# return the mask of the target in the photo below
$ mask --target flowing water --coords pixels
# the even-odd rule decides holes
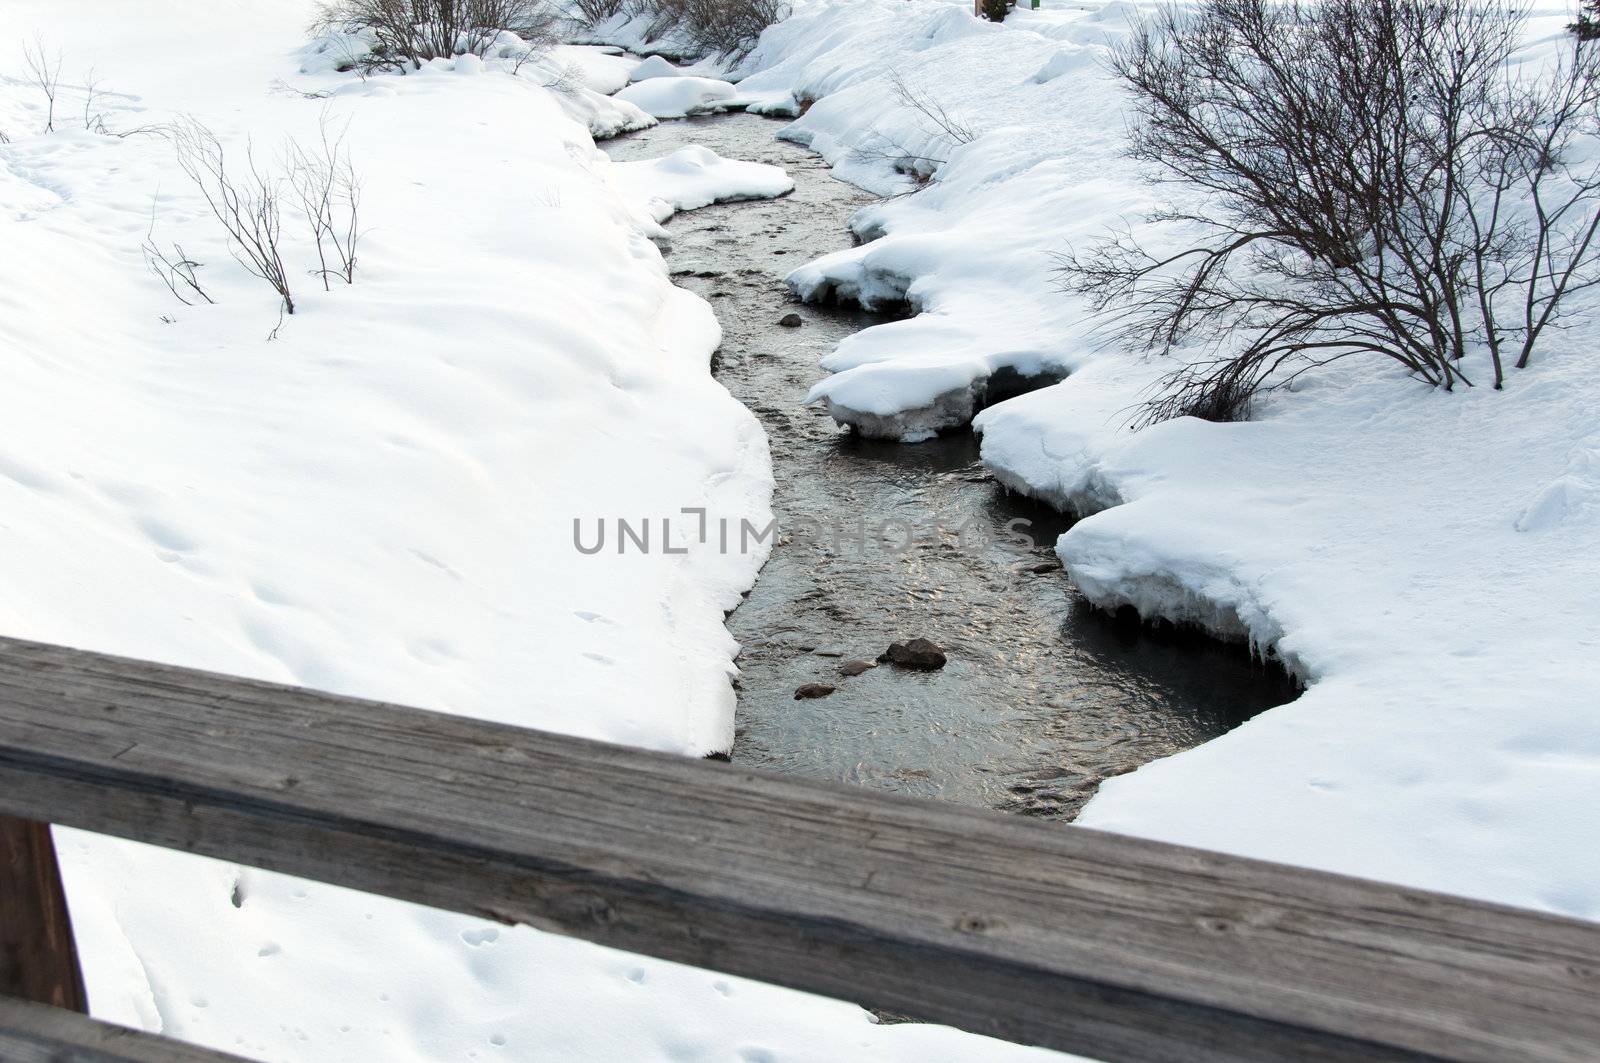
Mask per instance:
[[[1285,677],[1252,662],[1243,650],[1196,637],[1164,636],[1104,617],[1078,597],[1050,549],[1070,520],[995,485],[978,461],[978,441],[967,432],[912,446],[859,439],[801,401],[821,372],[817,361],[847,335],[886,319],[856,310],[798,305],[780,279],[790,268],[851,243],[847,219],[872,197],[831,177],[825,163],[808,151],[774,139],[782,122],[736,114],[665,123],[604,145],[615,160],[651,159],[695,143],[727,157],[780,164],[796,179],[796,192],[782,199],[717,205],[674,217],[667,260],[678,281],[712,301],[726,334],[714,366],[718,379],[760,418],[770,438],[777,488],[773,506],[785,533],[752,592],[727,623],[743,647],[734,762],[1029,814],[1071,818],[1103,779],[1205,741],[1295,694]],[[949,653],[942,670],[918,673],[886,665],[845,678],[840,665],[875,659],[893,640],[927,637]],[[835,686],[828,696],[797,701],[795,691],[807,683]],[[778,324],[790,312],[804,319],[797,329]],[[906,550],[908,524],[922,529]]]

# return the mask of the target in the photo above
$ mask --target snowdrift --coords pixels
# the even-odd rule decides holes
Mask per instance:
[[[642,204],[655,222],[664,222],[679,210],[695,209],[715,203],[781,196],[794,190],[794,181],[779,167],[767,164],[724,159],[708,148],[687,146],[661,159],[613,164],[612,170],[615,181],[625,196]]]
[[[737,94],[735,87],[726,81],[692,76],[664,77],[658,76],[634,83],[617,93],[617,99],[635,106],[657,118],[678,118],[728,109]]]

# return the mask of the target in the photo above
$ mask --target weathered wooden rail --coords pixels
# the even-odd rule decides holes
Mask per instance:
[[[0,996],[0,1059],[8,1063],[244,1063],[238,1057],[100,1022],[72,1011],[18,999]]]
[[[20,641],[0,640],[0,813],[118,835],[511,923],[523,923],[629,950],[821,993],[998,1037],[1118,1060],[1524,1059],[1593,1061],[1600,1052],[1600,925],[1279,865],[780,776],[300,689]],[[0,1038],[50,1038],[29,1015],[87,1024],[81,1016],[12,1007],[0,1011]],[[100,1047],[72,1059],[140,1059]]]

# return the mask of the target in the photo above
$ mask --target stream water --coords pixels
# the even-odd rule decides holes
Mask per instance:
[[[872,197],[833,177],[812,153],[774,138],[782,123],[752,115],[736,114],[671,122],[605,144],[615,160],[651,159],[695,143],[726,157],[780,164],[796,179],[796,192],[782,199],[717,205],[673,217],[667,260],[677,280],[712,301],[726,334],[714,366],[718,379],[761,419],[769,436],[777,486],[773,507],[788,538],[776,547],[755,588],[727,622],[742,648],[735,762],[1039,816],[1071,818],[1103,779],[1216,737],[1255,713],[1295,696],[1287,678],[1252,662],[1242,649],[1119,623],[1089,607],[1074,591],[1050,548],[1070,520],[1000,488],[983,470],[970,432],[911,446],[859,439],[801,401],[821,372],[817,361],[847,335],[885,319],[853,309],[798,305],[780,279],[808,259],[851,244],[847,219]],[[947,651],[949,663],[939,671],[917,672],[884,665],[847,678],[840,665],[875,659],[893,640],[926,637]],[[828,696],[797,701],[795,691],[806,683],[835,686]],[[790,312],[803,318],[798,329],[778,324]],[[924,529],[908,550],[906,524]],[[874,541],[882,521],[902,522]]]

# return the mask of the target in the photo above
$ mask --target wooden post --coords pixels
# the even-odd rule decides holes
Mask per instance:
[[[0,815],[0,994],[87,1013],[87,1001],[49,824]]]

